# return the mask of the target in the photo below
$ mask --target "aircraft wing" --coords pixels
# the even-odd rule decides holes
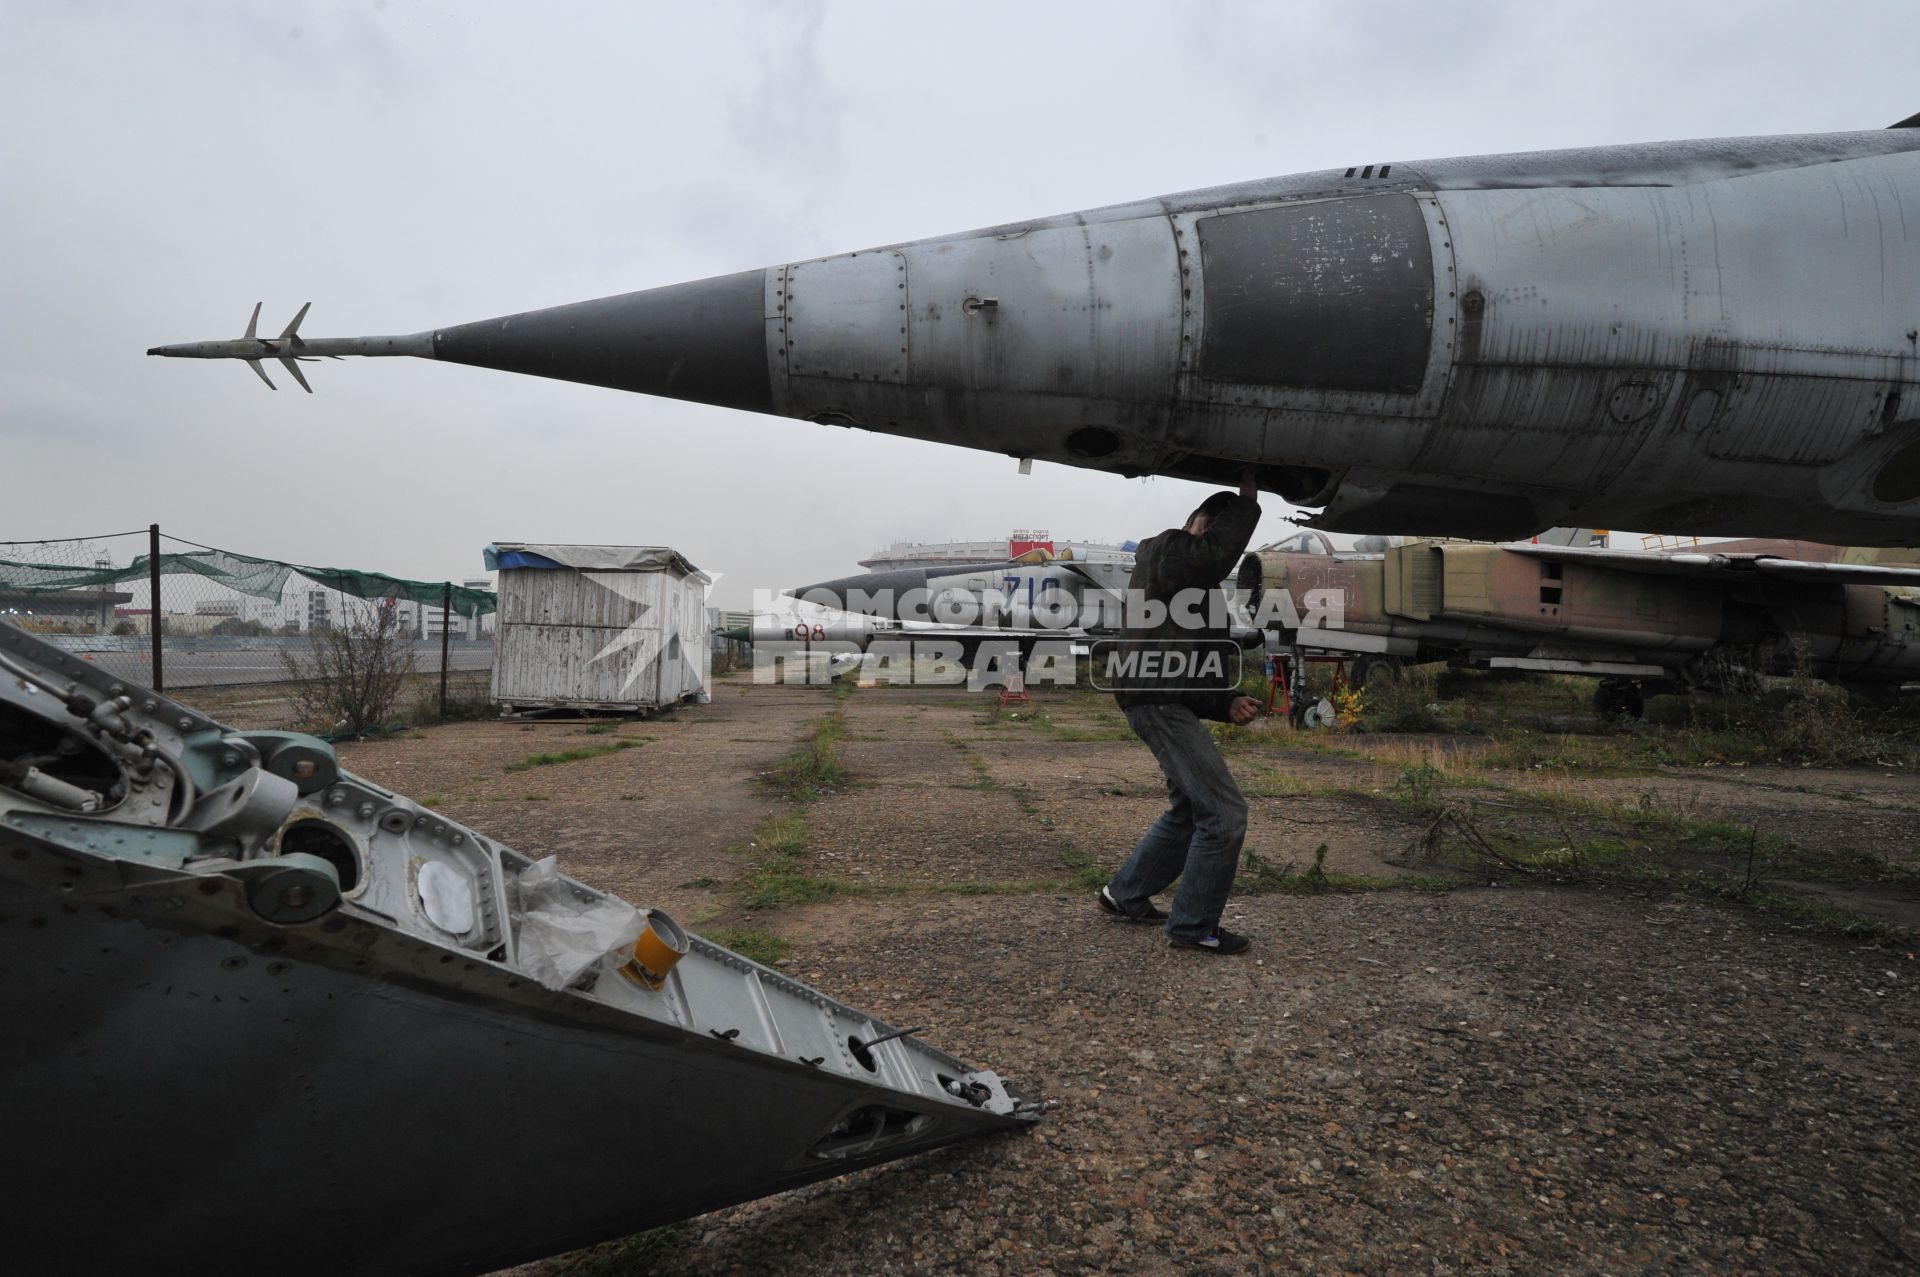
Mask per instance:
[[[1081,578],[1095,588],[1117,599],[1122,598],[1122,593],[1109,582],[1101,579],[1102,574],[1095,571],[1092,564],[1077,561],[1059,560],[1053,564]]]
[[[1707,546],[1691,552],[1652,553],[1596,548],[1527,544],[1503,546],[1516,554],[1551,561],[1583,563],[1621,571],[1728,581],[1743,576],[1797,582],[1920,587],[1920,566],[1818,562],[1750,552],[1720,553]]]

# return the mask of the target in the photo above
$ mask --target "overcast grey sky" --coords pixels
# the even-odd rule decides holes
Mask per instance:
[[[239,335],[256,299],[271,332],[311,299],[308,335],[405,332],[816,255],[1265,175],[1355,163],[1641,140],[1879,127],[1920,109],[1920,4],[1904,3],[1041,3],[432,4],[428,3],[0,3],[0,539],[76,536],[146,525],[243,552],[428,578],[473,576],[490,539],[672,544],[724,579],[714,601],[739,607],[753,588],[838,576],[887,540],[1001,536],[1016,525],[1092,539],[1147,535],[1177,521],[1206,490],[1178,480],[1133,481],[1043,464],[1022,478],[1009,458],[471,368],[404,360],[312,364],[313,397],[288,384],[271,394],[240,364],[148,360],[149,345]],[[1263,539],[1284,530],[1271,498]]]

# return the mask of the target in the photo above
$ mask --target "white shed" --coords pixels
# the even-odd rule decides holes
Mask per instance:
[[[709,700],[711,657],[705,622],[705,595],[710,579],[672,548],[501,542],[487,548],[487,566],[498,571],[498,627],[491,685],[492,699],[512,709],[567,708],[644,712],[684,702]]]

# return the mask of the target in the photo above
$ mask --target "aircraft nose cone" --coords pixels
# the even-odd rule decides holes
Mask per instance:
[[[858,583],[864,583],[868,579],[865,575],[857,577],[844,577],[791,588],[783,592],[787,595],[811,603],[844,611],[849,589]]]
[[[433,333],[433,354],[438,359],[764,413],[774,412],[767,342],[766,271],[756,270],[455,326]]]

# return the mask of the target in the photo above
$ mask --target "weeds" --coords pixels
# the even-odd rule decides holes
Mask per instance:
[[[418,680],[406,717],[409,722],[420,725],[430,725],[462,721],[481,721],[497,719],[500,711],[492,700],[486,678],[456,677],[449,678],[448,693],[443,714],[437,681],[430,678]]]
[[[1867,918],[1829,903],[1800,896],[1774,893],[1755,886],[1740,890],[1734,898],[1764,913],[1769,913],[1782,920],[1787,926],[1893,947],[1910,946],[1914,938],[1912,931],[1879,920]]]
[[[745,906],[751,910],[765,910],[815,902],[839,894],[844,885],[835,880],[806,874],[794,861],[787,858],[771,858],[749,872],[745,879]]]
[[[1351,792],[1342,786],[1319,784],[1308,784],[1270,767],[1263,767],[1260,774],[1242,785],[1243,793],[1249,797],[1288,798],[1341,796]],[[1158,794],[1165,792],[1159,787],[1142,787],[1136,792]],[[1117,789],[1109,792],[1124,794],[1130,791]]]
[[[1855,706],[1842,688],[1814,679],[1803,668],[1782,686],[1759,698],[1696,698],[1689,702],[1686,736],[1699,741],[1707,748],[1730,757],[1773,760],[1819,766],[1874,765],[1912,766],[1920,760],[1913,727],[1896,708]]]
[[[757,827],[748,847],[761,853],[740,881],[746,907],[756,911],[825,899],[844,890],[847,884],[806,872],[806,822],[800,811],[771,818]],[[853,689],[836,684],[834,709],[817,722],[807,740],[792,751],[767,777],[768,783],[801,808],[824,794],[847,785],[850,777],[838,758],[837,745],[845,731],[844,704]]]
[[[988,764],[978,753],[970,748],[964,740],[950,732],[945,732],[944,736],[948,743],[960,753],[964,761],[976,776],[974,781],[959,788],[994,789],[999,787],[998,783],[993,777]]]
[[[849,775],[838,757],[837,744],[845,730],[843,705],[836,708],[820,720],[807,740],[790,753],[769,775],[769,783],[791,801],[803,804],[814,801],[825,792],[847,786]],[[839,696],[836,686],[836,697],[844,703],[845,697]]]
[[[787,955],[790,949],[789,941],[766,930],[739,926],[730,926],[710,929],[702,933],[703,938],[762,965],[771,967]]]
[[[1122,719],[1117,725],[1105,724],[1095,727],[1086,727],[1058,722],[1046,707],[1037,707],[1025,712],[1006,710],[996,706],[988,712],[987,724],[997,727],[1004,724],[1013,724],[1039,730],[1061,741],[1078,743],[1133,740],[1135,735]]]
[[[628,738],[614,741],[604,745],[584,746],[569,750],[534,754],[519,762],[508,764],[502,770],[511,773],[527,771],[540,766],[554,765],[604,756],[639,747],[644,744],[642,740]]]
[[[1404,793],[1404,801],[1422,814],[1437,814],[1441,804],[1441,789],[1442,773],[1430,757],[1403,769],[1395,783],[1396,799]]]
[[[1624,772],[1654,767],[1779,762],[1818,766],[1872,765],[1920,766],[1920,714],[1913,703],[1890,707],[1858,703],[1840,688],[1814,677],[1804,656],[1791,678],[1766,680],[1765,694],[1664,696],[1653,699],[1646,722],[1601,722],[1592,709],[1593,680],[1579,677],[1424,666],[1406,667],[1395,678],[1375,677],[1368,681],[1357,714],[1346,713],[1326,666],[1309,666],[1309,695],[1334,697],[1341,725],[1359,734],[1448,731],[1484,734],[1491,738],[1483,759],[1485,767],[1536,770],[1559,768]],[[1314,732],[1275,733],[1283,747],[1313,748]]]
[[[1880,943],[1912,943],[1913,935],[1900,927],[1859,916],[1826,902],[1781,892],[1767,886],[1770,875],[1840,882],[1901,876],[1902,871],[1859,854],[1818,852],[1781,837],[1729,822],[1692,820],[1660,810],[1645,792],[1633,807],[1612,806],[1575,796],[1506,791],[1512,802],[1503,804],[1516,819],[1550,822],[1553,831],[1489,824],[1484,806],[1440,802],[1415,847],[1427,860],[1465,866],[1480,861],[1505,877],[1657,886],[1682,894],[1727,901],[1778,917],[1798,928]]]
[[[834,880],[809,874],[805,870],[807,829],[803,816],[795,813],[774,817],[757,827],[747,847],[760,852],[758,860],[742,879],[746,907],[755,911],[821,900],[838,893],[843,885]]]
[[[1311,887],[1323,889],[1328,881],[1325,869],[1325,862],[1328,851],[1328,844],[1323,841],[1316,846],[1312,865],[1303,877]]]
[[[1064,884],[1067,888],[1075,890],[1096,890],[1107,883],[1112,877],[1112,870],[1070,842],[1063,841],[1061,851],[1069,874]]]
[[[1249,848],[1244,854],[1242,867],[1235,888],[1236,892],[1253,895],[1282,893],[1300,895],[1396,890],[1403,889],[1434,893],[1452,891],[1463,884],[1458,878],[1442,875],[1401,875],[1392,877],[1328,872],[1324,866],[1329,846],[1323,842],[1315,848],[1313,864],[1304,872],[1296,872],[1292,862],[1278,867]]]
[[[1397,732],[1433,732],[1446,730],[1447,725],[1437,711],[1439,669],[1431,665],[1406,667],[1394,673],[1384,669],[1369,680],[1364,690],[1364,702],[1356,715],[1349,720],[1356,731],[1374,733]]]

